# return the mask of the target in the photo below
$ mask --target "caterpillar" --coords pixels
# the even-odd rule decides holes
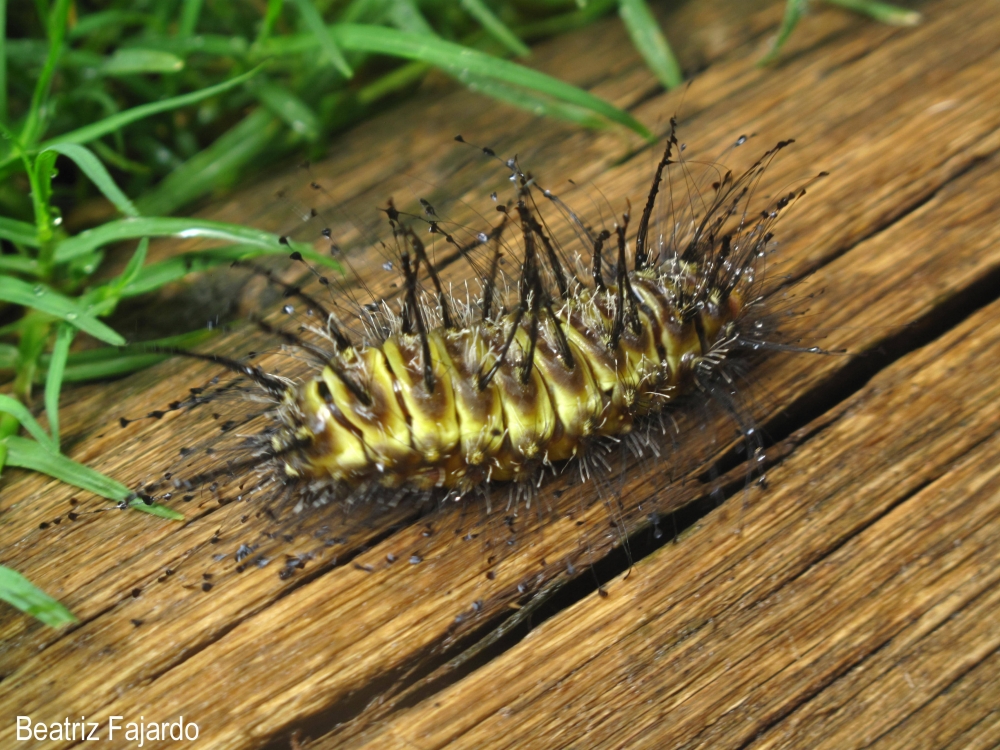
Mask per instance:
[[[517,158],[503,159],[487,146],[480,149],[507,170],[515,193],[505,204],[493,193],[497,219],[482,226],[452,225],[425,199],[419,213],[406,213],[391,200],[381,209],[391,234],[385,268],[398,267],[403,275],[396,298],[344,305],[331,295],[331,302],[252,263],[237,264],[265,278],[305,307],[306,319],[294,329],[256,318],[258,329],[310,363],[302,376],[289,378],[242,359],[192,352],[171,352],[212,362],[239,378],[171,405],[170,410],[193,408],[235,392],[259,401],[262,407],[242,420],[222,422],[223,433],[263,418],[265,426],[239,440],[237,453],[223,457],[218,466],[194,474],[172,471],[136,492],[147,503],[193,498],[196,489],[237,481],[244,500],[259,494],[289,502],[299,518],[327,506],[374,509],[430,500],[438,504],[483,499],[488,512],[498,491],[508,493],[507,510],[530,502],[547,475],[575,466],[581,480],[604,481],[614,473],[606,455],[620,446],[638,456],[659,453],[672,411],[688,397],[700,391],[738,416],[734,381],[748,354],[790,347],[777,330],[777,315],[767,310],[765,262],[774,239],[773,228],[786,208],[807,192],[804,186],[771,199],[763,209],[750,211],[761,179],[772,159],[794,141],[780,141],[740,175],[725,169],[708,185],[670,182],[670,167],[685,167],[673,119],[633,236],[630,205],[610,225],[589,223],[521,167]],[[425,237],[443,241],[474,273],[463,297],[444,281]],[[270,561],[255,545],[242,543],[235,555],[238,570]],[[741,428],[753,454],[761,448],[752,427]],[[321,289],[337,287],[337,282],[312,269]],[[281,575],[303,567],[303,556],[293,556]],[[518,269],[513,279],[501,267],[511,258]],[[672,202],[683,184],[689,197],[682,205]],[[265,511],[278,517],[273,501]]]

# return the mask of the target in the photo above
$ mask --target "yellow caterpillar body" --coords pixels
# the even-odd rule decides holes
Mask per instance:
[[[439,327],[428,332],[434,387],[429,391],[424,378],[423,350],[420,334],[393,334],[380,345],[337,352],[338,368],[325,367],[313,378],[287,391],[280,409],[285,428],[271,439],[275,452],[283,454],[284,472],[289,478],[354,483],[376,480],[385,486],[411,485],[417,489],[469,490],[484,481],[528,480],[541,464],[574,458],[595,438],[621,436],[631,431],[637,420],[662,410],[694,386],[693,372],[729,342],[744,304],[738,292],[713,301],[687,320],[678,308],[678,279],[665,270],[630,273],[630,284],[642,301],[638,308],[638,333],[626,327],[615,347],[610,341],[618,290],[614,285],[599,291],[585,290],[563,304],[552,319],[542,314],[528,378],[523,377],[531,324],[520,322],[514,334],[522,356],[505,362],[491,381],[480,388],[479,379],[495,362],[514,324],[513,315],[450,329]],[[571,366],[560,357],[554,327],[564,330],[572,355]],[[342,372],[365,388],[366,404],[335,373]],[[679,283],[691,286],[699,273],[693,268]],[[295,440],[309,447],[285,454]]]

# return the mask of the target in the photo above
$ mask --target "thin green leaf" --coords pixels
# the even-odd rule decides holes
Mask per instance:
[[[461,6],[482,25],[485,31],[509,50],[516,56],[524,57],[530,55],[530,49],[518,38],[516,34],[499,19],[482,0],[460,0]]]
[[[249,48],[246,38],[235,34],[199,34],[187,37],[177,36],[151,36],[143,38],[142,42],[146,49],[154,49],[175,55],[183,59],[193,54],[216,56],[241,59],[245,56]]]
[[[313,110],[300,98],[293,93],[285,86],[280,86],[270,82],[264,82],[256,88],[256,92],[261,101],[271,112],[279,117],[295,132],[311,141],[318,138],[320,130],[319,119]]]
[[[592,111],[633,130],[648,139],[652,137],[648,130],[631,115],[586,91],[529,68],[441,39],[409,33],[378,26],[344,24],[331,27],[331,31],[344,49],[378,53],[431,63],[463,82],[471,75],[478,75],[529,89]]]
[[[369,105],[385,97],[413,86],[426,75],[432,66],[423,62],[410,62],[395,69],[357,90],[355,97],[358,104]]]
[[[0,565],[0,598],[20,610],[34,617],[46,625],[54,628],[78,622],[78,620],[69,609],[34,585],[25,577],[13,569]]]
[[[258,250],[255,254],[286,254],[295,249],[313,261],[339,270],[339,264],[327,256],[320,254],[304,243],[282,242],[279,236],[251,227],[189,217],[144,217],[116,220],[83,232],[62,242],[55,251],[56,262],[64,262],[110,243],[142,237],[174,236],[185,239],[196,238],[216,239],[228,242],[249,245]]]
[[[549,116],[559,118],[587,128],[600,128],[606,126],[607,121],[599,117],[590,110],[537,95],[531,90],[510,86],[498,81],[479,76],[469,76],[468,87],[472,90],[530,111],[539,116]]]
[[[183,37],[189,37],[194,33],[202,8],[203,0],[183,0],[182,12],[180,22],[178,26],[178,36]]]
[[[875,0],[826,0],[831,4],[837,5],[869,16],[876,20],[890,25],[903,26],[914,26],[921,22],[922,16],[919,12]]]
[[[785,10],[782,23],[771,49],[757,64],[763,66],[776,59],[780,52],[780,48],[784,45],[800,19],[805,9],[805,0],[786,0]]]
[[[105,250],[98,250],[73,259],[66,269],[68,275],[72,278],[80,279],[84,277],[88,277],[92,275],[100,265],[103,260],[105,254]],[[101,317],[102,313],[95,310],[90,310],[91,314],[97,317]],[[83,304],[86,295],[82,295],[75,298]]]
[[[125,500],[131,497],[131,493],[125,485],[61,454],[50,451],[35,441],[11,435],[4,440],[8,449],[7,464],[39,472],[106,498],[117,501]]]
[[[435,37],[439,36],[424,16],[414,0],[389,0],[387,18],[397,29],[407,32]]]
[[[158,50],[135,48],[117,49],[110,57],[106,58],[99,70],[101,74],[109,76],[119,76],[152,73],[166,74],[178,72],[184,68],[184,60],[174,54]]]
[[[7,459],[7,447],[5,439],[19,432],[20,424],[16,418],[9,414],[5,413],[0,413],[0,475],[2,475],[3,470],[6,465]]]
[[[139,216],[139,212],[131,201],[120,189],[99,159],[87,147],[74,143],[57,142],[45,148],[42,152],[53,151],[72,159],[96,187],[125,215],[133,217]]]
[[[6,27],[7,5],[6,0],[0,0],[0,122],[7,122],[8,116],[7,75],[7,40]]]
[[[42,148],[46,148],[56,143],[86,143],[122,128],[131,123],[161,112],[168,111],[196,103],[239,86],[260,72],[260,66],[243,74],[216,85],[187,94],[135,107],[64,134],[42,144]]]
[[[55,164],[57,154],[53,152],[39,154],[34,161],[33,169],[28,173],[31,181],[31,195],[40,248],[42,248],[42,256],[45,256],[48,245],[54,234],[52,220],[52,209],[50,200],[52,193],[52,181],[56,175]]]
[[[129,25],[145,24],[152,20],[149,14],[136,11],[115,9],[90,13],[78,18],[68,35],[70,39],[81,39],[108,27],[117,27]]]
[[[666,88],[671,89],[678,87],[683,83],[683,72],[658,23],[644,0],[619,0],[619,13],[633,43],[649,67]]]
[[[58,452],[58,448],[52,439],[30,413],[30,412],[18,399],[0,393],[0,411],[12,415],[24,427],[27,432],[49,451]]]
[[[144,267],[136,277],[119,291],[121,297],[126,298],[144,294],[159,288],[166,284],[183,278],[191,273],[198,272],[239,260],[258,256],[263,253],[259,247],[243,245],[234,245],[181,254]]]
[[[95,151],[100,158],[111,166],[128,173],[139,175],[151,175],[154,171],[149,165],[136,161],[127,158],[100,140],[94,140],[90,145]]]
[[[267,5],[263,22],[261,24],[255,44],[258,45],[264,42],[270,35],[279,16],[283,4],[283,0],[267,0]]]
[[[120,376],[145,368],[169,358],[170,355],[148,351],[152,347],[164,347],[188,349],[202,343],[218,332],[210,329],[202,329],[188,333],[121,347],[106,347],[70,353],[67,362],[62,382],[80,382]],[[40,366],[44,371],[50,360],[50,355],[41,355]],[[0,362],[4,361],[4,354],[0,350]],[[18,351],[14,348],[15,357]]]
[[[166,506],[157,503],[149,504],[139,498],[133,498],[129,503],[129,507],[135,510],[169,520],[178,521],[184,521],[185,518],[183,514]]]
[[[344,23],[379,23],[383,21],[386,14],[386,5],[390,0],[350,0],[339,14],[338,21]]]
[[[529,40],[549,37],[585,27],[605,15],[617,6],[618,0],[590,0],[584,4],[578,2],[577,9],[570,12],[518,25],[517,32],[520,38]]]
[[[311,0],[293,0],[299,11],[306,26],[315,37],[329,63],[333,65],[345,78],[351,78],[353,73],[338,45],[327,28],[319,12]]]
[[[126,343],[124,339],[112,329],[92,316],[88,311],[71,298],[66,297],[47,286],[40,283],[28,283],[12,277],[0,277],[0,300],[36,309],[63,320],[90,335],[106,343],[118,345]]]
[[[39,268],[37,259],[22,256],[8,255],[0,255],[0,272],[5,272],[14,273],[31,276],[39,276]]]
[[[118,280],[115,283],[119,289],[123,288],[134,281],[138,276],[145,262],[148,253],[149,237],[142,237],[136,249]]]
[[[38,363],[54,327],[53,321],[47,319],[45,315],[28,313],[21,318],[22,324],[19,331],[19,357],[13,391],[23,401],[27,400],[26,396],[29,392],[28,386],[33,380],[38,368]],[[17,434],[17,430],[5,431],[0,430],[0,438]]]
[[[75,336],[76,331],[71,325],[63,324],[58,328],[49,363],[44,393],[46,413],[48,418],[52,440],[58,452],[60,443],[59,424],[59,400],[69,348]]]
[[[97,362],[77,364],[68,363],[62,380],[73,383],[93,381],[119,377],[143,370],[169,358],[169,355],[147,353],[143,354],[122,355],[104,362]]]
[[[30,148],[42,134],[45,126],[43,119],[52,78],[62,53],[70,4],[70,0],[56,0],[46,20],[48,39],[48,48],[45,62],[36,82],[30,106],[21,131],[20,144],[25,149]]]
[[[124,485],[117,481],[44,446],[38,442],[13,435],[0,439],[0,452],[5,452],[5,464],[39,472],[98,495],[118,502],[128,501],[129,507],[170,520],[184,521],[183,513],[155,504],[150,505],[139,499]]]
[[[0,216],[0,238],[8,240],[14,243],[34,247],[38,246],[36,227],[32,224],[9,218]]]
[[[156,188],[138,200],[140,211],[147,214],[168,214],[218,187],[221,181],[228,179],[240,169],[255,159],[266,150],[282,130],[282,122],[263,107],[251,113],[203,150],[172,171]]]
[[[70,353],[63,374],[63,383],[73,383],[119,377],[148,367],[169,358],[170,355],[149,350],[158,347],[189,349],[208,340],[219,332],[208,327],[195,331],[125,346],[110,346]],[[12,346],[13,352],[7,352],[0,344],[0,370],[17,362],[10,355],[17,356],[17,348]],[[44,353],[39,360],[39,377],[35,380],[41,383],[52,356]]]

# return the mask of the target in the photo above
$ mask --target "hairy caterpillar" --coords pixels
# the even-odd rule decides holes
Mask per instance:
[[[236,483],[240,500],[265,495],[264,511],[278,518],[282,505],[291,505],[294,519],[328,506],[354,510],[360,516],[429,499],[437,503],[483,498],[488,509],[496,494],[506,492],[508,511],[529,502],[545,476],[574,466],[581,480],[604,482],[615,472],[608,455],[620,446],[638,456],[661,453],[671,412],[682,398],[701,391],[735,412],[734,376],[747,354],[787,346],[777,337],[775,316],[764,308],[765,260],[780,213],[806,190],[801,187],[769,201],[765,208],[750,210],[762,176],[774,156],[793,141],[781,141],[739,176],[726,169],[709,185],[694,183],[686,170],[676,185],[668,175],[671,167],[685,168],[673,120],[633,237],[629,209],[609,224],[589,224],[522,168],[516,158],[503,160],[487,147],[481,150],[506,168],[515,192],[508,204],[494,197],[497,218],[480,226],[450,223],[426,200],[419,215],[401,212],[391,200],[383,210],[392,235],[386,268],[397,264],[403,277],[397,297],[362,304],[344,292],[328,302],[264,268],[242,263],[306,307],[297,328],[257,319],[257,327],[309,364],[291,379],[248,361],[211,354],[176,352],[222,366],[240,377],[171,405],[174,410],[204,405],[233,393],[251,393],[261,407],[237,420],[222,420],[219,430],[241,436],[233,451],[205,470],[172,471],[138,490],[145,501],[192,500],[200,489]],[[473,270],[473,283],[461,296],[443,278],[426,237],[440,241]],[[271,561],[258,544],[240,543],[237,569]],[[340,529],[323,524],[321,547],[343,541]],[[292,556],[283,576],[303,566],[310,554]],[[752,428],[742,429],[751,448],[760,448]],[[501,267],[512,258],[517,274],[509,277]],[[338,284],[314,271],[322,288]]]

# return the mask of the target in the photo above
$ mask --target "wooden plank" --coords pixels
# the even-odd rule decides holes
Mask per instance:
[[[1000,355],[999,303],[993,303],[941,339],[890,366],[840,409],[837,418],[772,473],[773,489],[752,496],[737,535],[733,531],[738,506],[716,512],[678,544],[664,547],[607,587],[608,597],[593,595],[539,627],[513,649],[359,741],[373,747],[519,747],[523,746],[738,747],[754,742],[766,747],[837,747],[865,745],[881,738],[1000,648],[1000,630],[994,617],[1000,602],[1000,394],[990,379]],[[980,719],[996,707],[986,704],[961,720]]]
[[[221,513],[205,507],[183,528],[144,518],[90,516],[38,534],[37,525],[67,510],[68,489],[32,476],[3,480],[3,559],[70,604],[85,622],[65,633],[50,632],[18,615],[0,617],[0,717],[27,713],[47,722],[81,714],[195,720],[205,747],[261,747],[303,727],[313,736],[350,719],[318,744],[466,744],[807,744],[806,737],[854,744],[866,726],[881,743],[986,741],[996,728],[989,654],[997,649],[996,606],[996,304],[947,329],[995,294],[1000,255],[996,154],[1000,146],[1000,48],[997,17],[988,4],[942,0],[925,5],[926,25],[902,33],[829,11],[809,20],[780,70],[757,70],[764,16],[751,16],[742,44],[721,45],[722,54],[686,93],[684,139],[711,155],[741,132],[757,132],[763,146],[793,134],[799,141],[793,155],[776,162],[770,178],[778,187],[826,168],[833,173],[781,226],[783,270],[805,280],[802,295],[820,291],[806,323],[852,356],[778,358],[757,373],[773,395],[755,406],[757,418],[815,419],[778,446],[769,491],[732,499],[679,542],[639,562],[631,576],[561,612],[521,642],[453,684],[435,682],[427,699],[382,718],[392,693],[440,664],[476,626],[495,621],[519,595],[565,574],[567,559],[598,560],[616,541],[600,503],[585,510],[579,498],[547,499],[575,516],[520,529],[521,544],[496,568],[481,550],[448,533],[461,521],[443,514],[429,539],[419,524],[388,534],[389,519],[371,533],[387,537],[353,560],[378,572],[341,565],[289,582],[268,574],[226,578],[203,593],[201,574]],[[391,194],[401,172],[426,175],[432,189],[479,199],[495,175],[446,143],[455,131],[521,155],[537,172],[597,181],[613,207],[645,195],[653,153],[618,132],[593,135],[474,109],[466,93],[433,92],[352,136],[317,174],[353,216]],[[138,457],[173,456],[186,440],[184,414],[119,432],[112,422],[176,399],[178,388],[210,378],[209,368],[171,362],[107,390],[89,390],[64,412],[72,456],[134,483],[157,472]],[[661,128],[679,99],[651,94],[656,88],[611,23],[553,44],[539,56],[543,68],[580,82]],[[625,497],[665,510],[706,493],[698,483],[671,484],[671,466],[630,479]],[[286,175],[212,212],[213,217],[244,221],[246,206],[266,204]],[[858,393],[842,400],[896,356],[940,334],[935,342],[888,367]],[[962,712],[939,736],[927,731],[945,710]],[[681,465],[709,449],[694,438],[678,456]],[[387,552],[404,561],[414,549],[424,557],[420,565],[386,565]],[[588,199],[583,187],[561,192],[575,206]],[[530,124],[532,153],[515,133]],[[14,722],[4,721],[0,736],[10,744]]]

